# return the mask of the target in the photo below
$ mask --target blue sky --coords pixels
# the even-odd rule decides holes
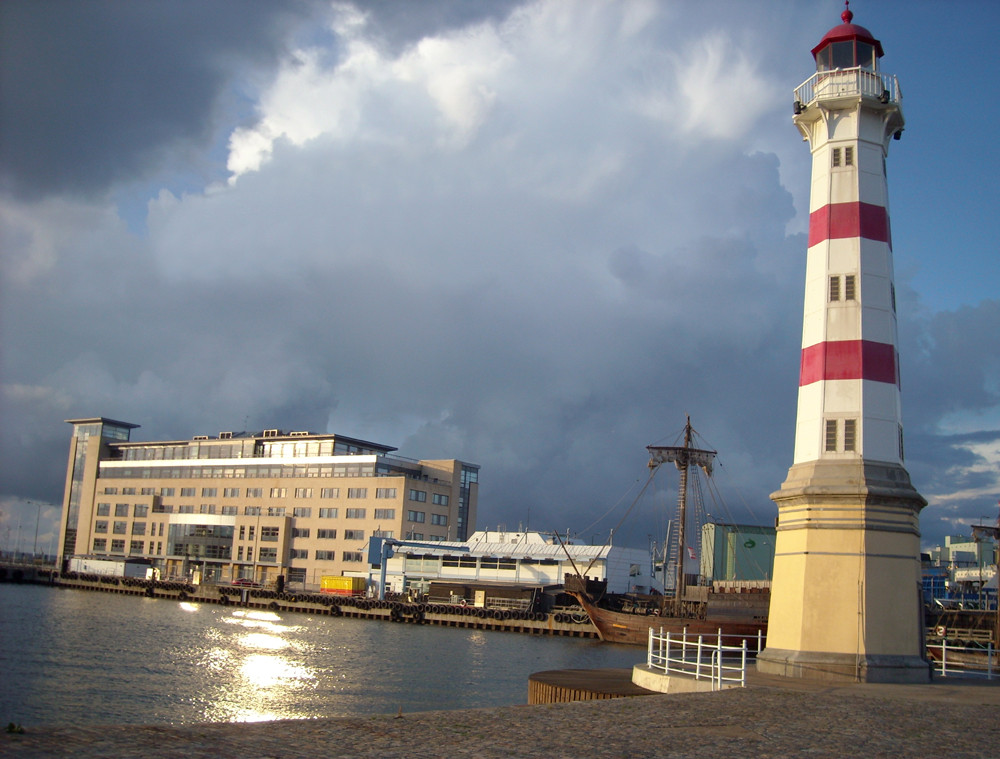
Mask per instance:
[[[791,123],[792,90],[814,71],[809,51],[840,18],[841,2],[726,0],[663,2],[309,2],[11,2],[0,5],[0,229],[3,235],[0,263],[0,545],[33,532],[36,502],[42,504],[41,546],[50,544],[62,492],[71,417],[102,415],[140,424],[134,439],[174,439],[248,427],[329,431],[384,442],[415,458],[459,457],[483,466],[479,525],[608,532],[620,519],[613,510],[645,475],[645,445],[674,436],[688,412],[706,442],[721,451],[720,487],[733,519],[769,523],[776,512],[769,498],[791,465],[808,205],[809,152]],[[901,80],[907,127],[888,155],[908,470],[929,505],[920,519],[926,545],[996,512],[1000,488],[1000,265],[998,261],[995,36],[1000,14],[997,2],[855,1],[855,19],[884,43],[883,69]],[[674,498],[667,478],[622,537],[638,546],[663,530],[653,511]]]

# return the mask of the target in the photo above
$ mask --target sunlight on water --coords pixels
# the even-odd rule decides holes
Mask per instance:
[[[645,657],[642,649],[606,645],[586,640],[541,637],[467,629],[272,612],[7,583],[0,586],[0,717],[27,725],[76,724],[187,724],[199,722],[241,722],[483,707],[525,703],[528,676],[535,671],[564,668],[630,667]]]

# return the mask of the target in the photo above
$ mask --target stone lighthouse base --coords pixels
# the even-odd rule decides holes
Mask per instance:
[[[883,655],[860,656],[836,653],[780,650],[768,648],[757,655],[757,670],[763,674],[802,678],[832,682],[861,682],[907,684],[928,683],[931,679],[931,671],[929,663],[919,657]]]

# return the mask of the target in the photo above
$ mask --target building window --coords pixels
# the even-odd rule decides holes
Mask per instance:
[[[409,492],[409,500],[419,502],[426,502],[427,498],[427,494],[426,491],[411,489]]]
[[[223,497],[228,498],[236,498],[240,497],[240,488],[223,488]]]
[[[125,539],[115,539],[111,541],[111,553],[125,553]]]
[[[395,520],[395,509],[390,509],[382,508],[380,509],[375,509],[374,516],[376,520]]]
[[[194,505],[180,505],[178,508],[178,514],[194,514]]]
[[[204,487],[201,491],[201,497],[206,498],[213,498],[217,497],[217,488],[211,487]]]
[[[246,562],[253,562],[253,546],[246,546]]]
[[[144,496],[151,496],[155,494],[155,489],[150,487],[141,488],[140,494]]]
[[[853,419],[846,419],[844,426],[844,452],[852,452],[856,450],[856,430],[857,420]]]
[[[115,517],[127,517],[129,513],[129,504],[119,503],[115,505]]]
[[[442,494],[433,494],[432,502],[436,505],[447,506],[449,502],[449,496]]]
[[[238,507],[233,505],[223,505],[221,513],[224,515],[234,516],[238,514]]]
[[[386,538],[390,539],[394,537],[394,532],[391,530],[376,530],[372,532],[372,536],[378,538]]]
[[[132,526],[132,535],[146,535],[146,522],[134,522]]]
[[[261,547],[259,550],[258,561],[264,563],[277,563],[277,549],[270,547]]]
[[[856,300],[856,275],[845,275],[845,295],[844,299],[847,301],[852,301]]]
[[[364,558],[363,553],[359,552],[345,551],[342,555],[342,560],[345,562],[358,563],[363,562]]]
[[[431,517],[431,523],[434,525],[443,526],[447,526],[448,522],[448,519],[446,515],[432,514]]]
[[[362,499],[367,497],[367,488],[348,488],[347,497],[349,499]]]
[[[199,509],[199,513],[204,514],[215,514],[217,509],[216,504],[200,504]]]
[[[138,540],[140,541],[133,540],[130,544],[130,554],[142,554],[144,551],[144,541]]]
[[[854,150],[853,146],[848,146],[844,148],[844,162],[845,166],[852,166],[854,163]]]
[[[239,528],[239,540],[244,540],[245,538],[246,526],[244,525],[240,525]]]
[[[395,499],[397,496],[397,488],[376,488],[376,499]]]
[[[831,420],[826,420],[825,427],[825,452],[835,452],[837,449],[837,420]]]
[[[421,523],[425,522],[426,517],[426,513],[421,511],[407,510],[407,521]]]
[[[315,553],[315,560],[320,561],[336,561],[336,552],[328,550],[317,550]]]
[[[366,519],[366,509],[360,508],[348,508],[346,511],[346,518],[351,519]]]
[[[123,521],[115,521],[113,525],[113,534],[127,534],[127,522]]]
[[[287,489],[285,488],[271,488],[270,493],[270,498],[286,498]]]
[[[309,559],[309,551],[306,549],[289,549],[289,559]]]
[[[296,488],[294,492],[294,498],[313,498],[313,488]]]
[[[173,497],[175,494],[175,488],[171,487],[165,487],[160,490],[161,497]]]
[[[310,528],[292,528],[291,533],[292,538],[310,538]]]
[[[244,516],[261,516],[261,507],[257,506],[245,506],[244,509]]]
[[[261,528],[261,541],[268,542],[278,542],[280,529],[277,527],[265,526]]]
[[[322,519],[334,519],[338,517],[338,508],[319,508],[319,517]]]
[[[104,494],[109,495],[114,495],[118,493],[118,488],[116,487],[105,487],[104,490]]]
[[[238,561],[242,561],[243,559],[243,555],[244,547],[241,545],[237,547],[237,555],[236,560]]]
[[[93,546],[92,550],[96,553],[98,552],[102,553],[106,551],[107,540],[103,538],[95,538],[93,541]]]
[[[409,539],[414,540],[424,540],[424,533],[412,532],[412,530],[409,534]]]
[[[246,498],[261,498],[263,490],[262,488],[246,488]]]
[[[96,520],[94,531],[97,533],[108,533],[108,521],[104,520]]]
[[[294,507],[293,510],[293,516],[300,518],[310,518],[312,510],[311,507]]]
[[[149,508],[147,504],[135,504],[134,509],[134,517],[141,518],[145,518],[148,514],[148,510]]]
[[[344,530],[344,539],[349,541],[360,540],[364,540],[365,534],[363,530]]]
[[[182,487],[180,490],[180,497],[195,497],[195,488],[191,487]]]
[[[97,516],[110,516],[110,503],[98,503],[97,510]]]
[[[836,302],[840,300],[840,276],[831,276],[829,279],[829,302]]]
[[[133,487],[123,487],[121,491],[123,495],[135,495],[135,488]]]
[[[339,498],[339,488],[322,488],[320,493],[320,497],[326,499]]]
[[[324,540],[337,538],[337,529],[317,529],[317,539],[324,539]]]
[[[839,167],[841,164],[841,148],[833,148],[832,153],[832,167]]]

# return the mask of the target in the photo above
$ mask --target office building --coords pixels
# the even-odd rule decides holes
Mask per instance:
[[[138,425],[99,417],[66,420],[73,425],[59,544],[59,565],[65,568],[70,558],[83,556],[149,559],[161,578],[180,577],[222,582],[243,578],[264,584],[283,576],[287,582],[318,589],[322,575],[368,574],[367,549],[371,536],[428,541],[463,541],[474,531],[480,467],[453,459],[416,461],[393,455],[393,447],[338,435],[270,429],[257,433],[227,432],[178,441],[132,442],[131,433]]]

